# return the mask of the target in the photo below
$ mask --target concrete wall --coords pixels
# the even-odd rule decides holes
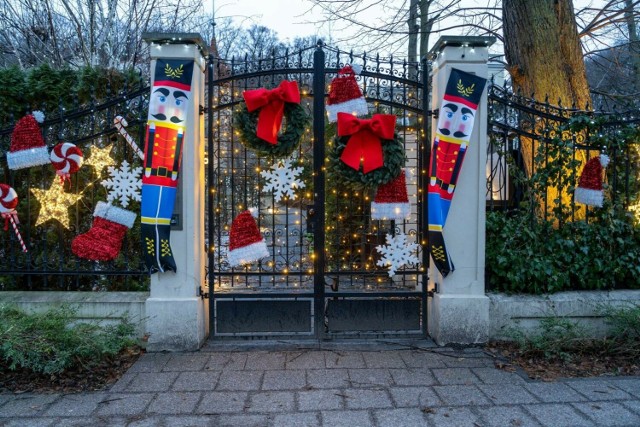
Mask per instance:
[[[640,290],[623,290],[617,291],[562,292],[555,294],[538,296],[530,295],[510,295],[495,293],[487,294],[490,301],[489,315],[490,321],[490,339],[510,339],[509,329],[513,328],[527,332],[533,332],[544,318],[560,316],[579,323],[583,325],[596,336],[603,336],[607,329],[601,313],[602,308],[607,306],[620,307],[632,305],[640,305]]]
[[[65,304],[77,307],[79,320],[98,320],[106,324],[113,323],[126,316],[136,325],[137,336],[141,338],[145,332],[145,302],[149,295],[149,292],[54,292],[40,291],[32,292],[10,291],[2,291],[0,295],[0,304],[14,304],[28,312],[44,312],[52,308]]]

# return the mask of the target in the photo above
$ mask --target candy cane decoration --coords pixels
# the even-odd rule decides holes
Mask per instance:
[[[18,199],[17,194],[13,188],[6,184],[0,184],[0,217],[5,219],[4,231],[8,230],[7,220],[11,223],[15,233],[20,243],[23,252],[27,253],[27,248],[17,226],[18,220],[17,213],[15,209],[18,203]]]
[[[122,135],[133,150],[138,156],[142,160],[144,160],[144,153],[140,149],[131,136],[129,135],[124,127],[128,126],[126,119],[121,116],[116,116],[114,119],[114,124],[120,134]]]
[[[23,253],[27,253],[28,251],[25,243],[19,231],[15,220],[13,216],[9,216],[9,220],[12,226],[21,246],[22,250]]]

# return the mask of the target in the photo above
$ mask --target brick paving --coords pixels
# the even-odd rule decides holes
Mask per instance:
[[[518,372],[511,373],[494,368],[493,359],[478,348],[457,349],[436,347],[427,340],[410,343],[394,342],[308,344],[304,343],[252,344],[208,343],[201,351],[189,353],[153,353],[143,355],[119,381],[106,390],[86,393],[0,394],[0,426],[241,426],[303,427],[308,426],[353,427],[364,426],[453,426],[458,427],[525,426],[640,426],[640,377],[611,377],[560,380],[553,382],[532,381]]]

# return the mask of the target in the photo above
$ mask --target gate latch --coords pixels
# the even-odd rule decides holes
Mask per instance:
[[[202,300],[210,298],[208,292],[204,292],[202,287],[199,287],[198,290],[198,295]]]

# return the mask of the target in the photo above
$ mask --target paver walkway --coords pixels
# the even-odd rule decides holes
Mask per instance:
[[[156,353],[143,355],[119,381],[106,391],[75,394],[0,394],[0,425],[11,426],[274,426],[394,426],[488,426],[511,427],[546,426],[640,426],[640,377],[629,377],[565,380],[549,383],[529,380],[518,373],[510,373],[494,368],[494,360],[477,347],[458,350],[437,347],[425,340],[409,345],[379,341],[374,344],[304,344],[235,346],[208,343],[201,351],[190,353]]]

